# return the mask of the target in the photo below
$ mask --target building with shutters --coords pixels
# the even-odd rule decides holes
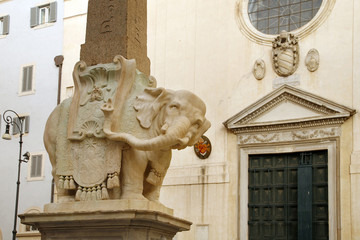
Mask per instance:
[[[8,109],[16,111],[21,117],[25,117],[24,124],[23,153],[28,151],[31,155],[29,163],[22,163],[20,183],[19,213],[38,211],[42,211],[43,205],[51,201],[51,184],[52,180],[50,163],[43,144],[42,137],[46,120],[57,103],[58,69],[54,63],[54,57],[62,54],[63,24],[63,1],[25,0],[1,0],[0,5],[0,108],[1,119],[0,123],[1,135],[4,133],[6,125],[3,118],[3,113]],[[19,132],[17,128],[10,127],[10,133],[13,139],[9,141],[0,138],[0,179],[1,185],[0,196],[0,239],[11,239],[13,227],[15,204],[17,174],[19,147]],[[18,239],[26,239],[38,235],[34,229],[28,229],[17,222]],[[16,123],[20,123],[16,116],[11,115]]]

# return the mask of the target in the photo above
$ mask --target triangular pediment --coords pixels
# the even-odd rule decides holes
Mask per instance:
[[[354,114],[355,110],[346,107],[318,96],[290,86],[288,85],[283,85],[283,86],[275,90],[238,113],[223,123],[228,129],[236,131],[249,131],[258,130],[259,128],[276,129],[288,128],[291,126],[297,125],[302,126],[308,124],[308,125],[327,124],[340,124]]]

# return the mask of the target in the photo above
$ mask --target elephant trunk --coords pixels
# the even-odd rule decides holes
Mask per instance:
[[[178,118],[175,124],[171,124],[164,123],[168,127],[162,128],[162,132],[164,133],[149,139],[140,139],[135,136],[128,133],[115,133],[108,130],[104,131],[109,139],[117,141],[121,141],[125,142],[135,149],[146,151],[166,149],[175,148],[180,148],[184,144],[183,139],[187,132],[190,126],[190,122],[186,117],[179,119]]]

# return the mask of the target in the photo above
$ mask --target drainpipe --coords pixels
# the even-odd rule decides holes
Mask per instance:
[[[59,66],[58,83],[58,90],[57,101],[57,105],[60,104],[61,94],[61,83],[62,77],[61,79],[62,71],[63,62],[64,58],[63,55],[59,55],[54,58],[55,64],[58,68]]]
[[[59,105],[61,100],[61,89],[62,71],[63,62],[64,58],[63,55],[59,55],[54,58],[55,65],[59,68],[58,77],[58,84],[57,101],[57,105]],[[54,197],[55,183],[54,179],[52,179],[51,188],[51,201],[49,202],[53,203],[54,201]]]

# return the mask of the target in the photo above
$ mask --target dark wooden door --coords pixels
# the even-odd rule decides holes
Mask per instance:
[[[309,152],[281,154],[253,155],[249,156],[249,185],[248,189],[249,195],[249,221],[248,223],[250,240],[289,240],[293,239],[306,240],[319,240],[328,239],[328,197],[327,150]]]

